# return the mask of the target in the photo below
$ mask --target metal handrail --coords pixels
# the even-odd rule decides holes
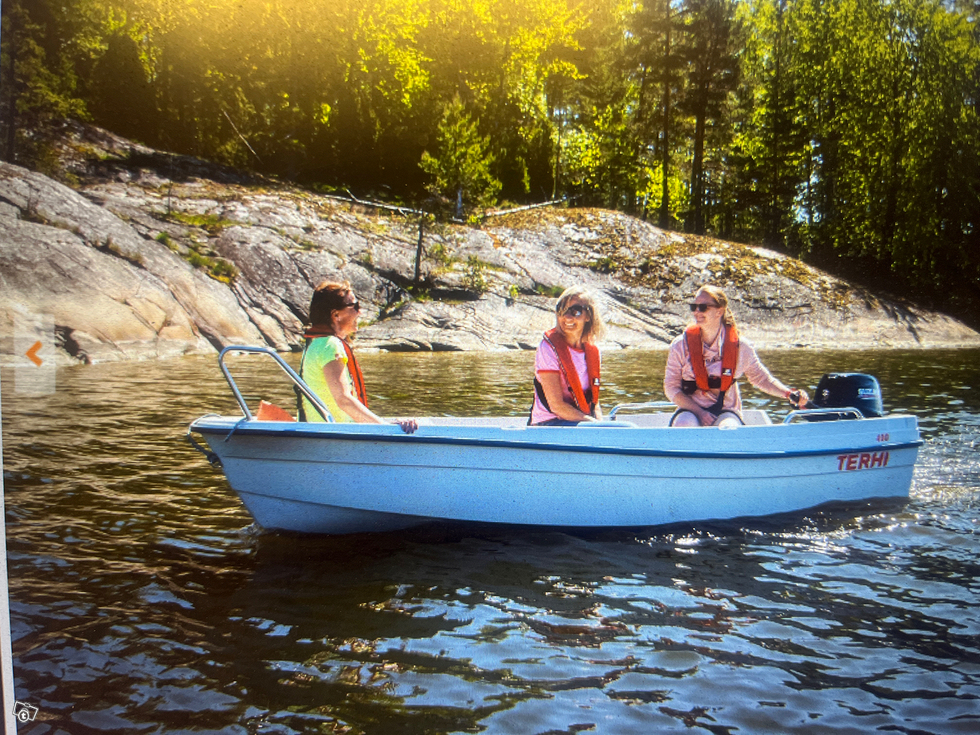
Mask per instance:
[[[311,403],[325,421],[333,423],[335,420],[330,411],[321,400],[307,385],[303,380],[282,358],[273,348],[236,345],[231,345],[222,349],[218,357],[219,365],[247,421],[253,420],[253,416],[246,403],[236,383],[224,361],[225,355],[229,352],[259,353],[270,355],[287,375],[296,387]]]
[[[799,418],[804,418],[812,416],[833,415],[843,418],[863,419],[864,415],[858,409],[846,407],[847,408],[828,408],[806,409],[796,410],[791,412],[784,418],[783,423],[787,424],[792,422]]]
[[[617,404],[609,413],[609,420],[615,421],[617,412],[621,410],[632,410],[646,408],[668,408],[675,409],[676,405],[668,401],[650,401],[646,402]]]

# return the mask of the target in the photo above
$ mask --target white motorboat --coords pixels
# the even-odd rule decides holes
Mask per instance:
[[[914,415],[865,416],[859,407],[837,406],[795,411],[775,425],[764,411],[745,411],[745,425],[729,428],[668,428],[672,404],[628,404],[614,408],[608,420],[573,427],[527,427],[525,417],[422,418],[415,434],[405,434],[397,425],[339,424],[293,370],[272,349],[234,346],[224,349],[218,361],[241,408],[243,416],[204,416],[191,423],[187,438],[223,469],[227,479],[257,523],[267,529],[334,534],[395,530],[437,520],[562,527],[634,527],[781,514],[831,503],[908,496],[921,438]],[[267,352],[327,419],[324,423],[264,420],[250,410],[223,361],[226,352]],[[190,434],[199,433],[211,448],[209,453]]]

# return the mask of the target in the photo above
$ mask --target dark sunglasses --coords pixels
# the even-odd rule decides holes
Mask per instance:
[[[708,308],[716,308],[719,306],[717,304],[695,303],[690,303],[689,306],[691,312],[698,312],[705,313]]]
[[[353,308],[355,311],[360,312],[360,306],[359,301],[355,300],[355,301],[348,303],[344,304],[345,308]]]
[[[569,316],[573,318],[577,318],[589,313],[588,307],[580,305],[575,305],[565,309],[562,313],[563,316]]]

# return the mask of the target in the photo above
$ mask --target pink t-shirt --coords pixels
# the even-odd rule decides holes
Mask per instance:
[[[546,340],[542,340],[536,352],[535,361],[535,374],[536,378],[540,373],[558,373],[562,375],[561,382],[563,399],[572,406],[577,406],[570,388],[561,372],[558,356],[553,346]],[[569,351],[583,390],[587,395],[591,388],[589,381],[585,351],[569,347]],[[547,410],[541,402],[540,396],[535,392],[531,415],[531,423],[535,424],[560,417]]]

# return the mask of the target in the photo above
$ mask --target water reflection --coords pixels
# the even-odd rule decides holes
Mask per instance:
[[[976,533],[980,465],[975,452],[980,422],[978,352],[896,353],[771,353],[763,357],[774,373],[811,388],[829,370],[873,372],[882,381],[887,409],[916,412],[927,436],[910,501],[738,523],[579,533],[439,524],[394,534],[329,538],[260,533],[225,484],[181,438],[184,426],[201,413],[234,411],[234,404],[211,359],[59,370],[57,397],[27,400],[4,394],[5,480],[17,697],[40,708],[38,719],[21,732],[423,733],[678,732],[977,732],[980,690],[980,553]],[[531,353],[494,355],[365,355],[362,362],[374,405],[384,415],[525,413],[529,402]],[[664,353],[609,353],[605,365],[607,407],[620,400],[660,399]],[[248,395],[291,403],[269,369],[249,370]],[[746,389],[745,402],[779,412],[789,408]]]

